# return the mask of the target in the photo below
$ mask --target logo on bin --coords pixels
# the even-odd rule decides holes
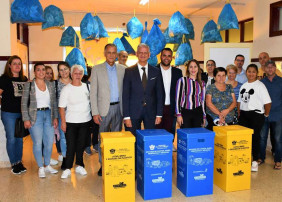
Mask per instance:
[[[125,188],[127,185],[123,182],[121,182],[118,184],[113,185],[113,188],[117,189],[118,188]]]
[[[110,149],[110,153],[113,154],[115,153],[115,149]]]
[[[237,172],[232,174],[235,176],[240,176],[244,175],[244,172],[241,170],[240,170]]]
[[[222,169],[220,168],[216,168],[217,172],[221,174],[223,174]]]
[[[152,182],[155,183],[161,183],[165,181],[166,180],[162,177],[158,177],[157,179],[152,179]]]
[[[237,141],[232,141],[232,145],[236,145]]]
[[[155,145],[151,145],[149,146],[150,150],[154,150],[155,149]]]

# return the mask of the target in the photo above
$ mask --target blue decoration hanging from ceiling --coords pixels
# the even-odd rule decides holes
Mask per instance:
[[[43,9],[39,1],[37,0],[16,0],[12,3],[11,8],[11,22],[14,23],[37,23],[44,22],[43,13]]]
[[[130,37],[133,39],[140,37],[141,37],[143,30],[143,26],[141,22],[139,21],[137,17],[132,17],[134,18],[131,18],[129,22],[128,22],[126,26],[127,26],[127,31]]]
[[[157,56],[151,56],[148,61],[148,64],[152,66],[156,66],[158,62]]]
[[[63,27],[64,25],[64,19],[63,14],[61,9],[53,5],[50,5],[44,9],[44,16],[45,22],[42,23],[42,29],[46,29],[52,27]]]
[[[191,21],[187,18],[185,18],[185,22],[188,30],[189,32],[189,34],[185,34],[185,36],[187,39],[191,39],[194,40],[194,27]]]
[[[115,44],[117,48],[117,52],[119,53],[121,51],[126,51],[124,46],[122,42],[119,38],[115,38],[114,42],[112,43]]]
[[[218,28],[220,31],[223,30],[235,29],[239,29],[238,20],[236,15],[230,3],[226,3],[224,7],[219,16],[218,21]]]
[[[126,38],[127,37],[128,37],[127,33],[123,33],[123,35],[120,39],[124,47],[126,52],[129,54],[134,55],[136,54],[135,51],[130,44]]]
[[[84,57],[80,50],[77,48],[73,48],[71,52],[68,55],[65,60],[71,67],[74,65],[81,65],[84,69],[84,75],[87,75],[87,70]]]
[[[180,44],[182,40],[182,35],[176,35],[171,37],[169,34],[169,28],[167,28],[164,32],[165,40],[166,38],[166,43],[171,44]]]
[[[153,20],[154,22],[154,23],[149,34],[147,38],[146,43],[150,48],[151,57],[158,55],[165,46],[166,45],[166,41],[165,37],[160,29],[158,25],[162,24],[161,23],[158,19],[157,18]]]
[[[95,21],[94,20],[92,15],[90,14],[92,13],[87,13],[82,20],[80,24],[80,28],[81,34],[82,39],[92,38],[93,39],[99,38],[99,27],[97,22]]]
[[[92,17],[94,18],[94,21],[96,21],[98,25],[99,31],[99,38],[104,38],[109,37],[109,36],[105,28],[103,23],[99,17],[97,16]]]
[[[210,22],[209,20],[205,26],[204,26],[201,36],[201,43],[210,42],[222,42],[222,38],[219,31],[218,31],[216,23],[212,20],[210,20]]]
[[[145,21],[145,28],[141,38],[141,43],[145,43],[147,39],[149,32],[148,34],[147,25],[147,21]]]
[[[186,21],[183,15],[178,11],[172,15],[172,16],[169,21],[169,33],[173,32],[173,35],[176,35],[189,34],[189,32],[188,28],[186,24]]]
[[[193,59],[193,55],[191,45],[189,41],[185,42],[187,43],[182,43],[179,47],[176,53],[175,58],[175,65],[177,66],[182,65],[188,60],[189,60]]]
[[[61,39],[61,40],[59,45],[62,46],[68,46],[75,47],[79,48],[80,44],[79,43],[79,38],[72,26],[69,26],[63,33]],[[75,46],[75,42],[76,40],[76,44]]]

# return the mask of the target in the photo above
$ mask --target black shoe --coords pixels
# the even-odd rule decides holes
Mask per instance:
[[[18,165],[18,166],[21,171],[21,173],[23,173],[27,171],[27,170],[22,163],[21,161]]]
[[[19,164],[15,164],[17,165],[13,165],[12,168],[11,172],[14,174],[19,175],[21,174],[21,170],[19,166]]]
[[[66,170],[66,158],[64,157],[62,162],[61,169],[62,170]]]
[[[99,175],[97,176],[102,176],[102,166],[101,166],[97,174]]]

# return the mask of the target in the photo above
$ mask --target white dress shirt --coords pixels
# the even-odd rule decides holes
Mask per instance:
[[[144,66],[143,66],[138,63],[137,64],[140,75],[141,81],[142,81],[143,72],[144,72],[142,69],[142,67],[145,67],[145,71],[147,79],[148,81],[148,63]]]
[[[161,69],[161,70],[163,81],[165,93],[165,105],[170,105],[170,95],[171,81],[171,77],[172,73],[171,73],[172,71],[170,66],[169,69],[165,70],[166,69],[163,69],[162,65],[160,65]]]

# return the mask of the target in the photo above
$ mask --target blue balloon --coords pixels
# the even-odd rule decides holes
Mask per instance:
[[[127,40],[126,37],[128,37],[127,33],[123,33],[123,35],[120,39],[123,45],[124,45],[125,51],[129,54],[135,55],[136,54],[135,51]]]
[[[133,39],[137,38],[141,36],[143,31],[143,26],[141,22],[135,17],[134,17],[132,18],[131,18],[129,22],[128,22],[126,26],[127,26],[127,31],[131,38]]]
[[[77,48],[73,48],[73,49],[68,55],[65,60],[71,67],[74,65],[81,65],[84,69],[84,75],[87,75],[87,70],[84,57],[80,50]]]
[[[115,38],[114,42],[112,43],[115,44],[117,48],[117,49],[118,54],[120,51],[125,51],[125,48],[122,42],[119,38]]]
[[[82,39],[86,39],[89,38],[95,39],[99,37],[99,30],[98,23],[95,21],[94,20],[92,15],[90,14],[92,13],[87,13],[82,20],[80,24],[80,28],[81,34]]]
[[[94,18],[94,21],[96,21],[98,25],[99,31],[99,38],[104,38],[109,37],[109,36],[105,28],[103,23],[99,17],[97,16],[92,17]]]
[[[61,39],[61,40],[59,45],[62,46],[68,46],[75,47],[79,48],[80,46],[79,42],[79,38],[72,26],[69,26],[63,33]],[[75,42],[76,40],[76,44],[75,46]]]
[[[239,29],[238,20],[236,15],[233,9],[229,3],[226,3],[224,7],[219,16],[218,21],[218,28],[220,31],[223,30],[235,29]]]
[[[12,3],[11,8],[11,22],[14,23],[33,23],[44,22],[43,13],[43,9],[39,1],[37,0],[16,0]]]
[[[152,66],[156,66],[158,62],[158,60],[156,56],[151,56],[148,61],[148,64]]]
[[[184,35],[176,35],[171,37],[169,34],[169,28],[167,28],[164,32],[165,40],[166,38],[166,43],[171,44],[180,44],[182,40],[182,36]]]
[[[169,21],[169,32],[171,32],[175,35],[189,34],[189,32],[188,28],[186,24],[186,21],[183,15],[178,11],[172,15],[172,16]]]
[[[44,16],[45,22],[42,23],[42,29],[46,29],[52,27],[63,27],[64,25],[64,19],[63,14],[61,9],[53,5],[50,5],[44,9]]]
[[[179,47],[176,53],[175,58],[175,65],[177,66],[182,65],[188,60],[189,60],[193,59],[193,55],[191,46],[189,41],[186,43],[182,43]]]
[[[216,23],[212,20],[210,20],[210,22],[209,20],[205,26],[204,26],[201,37],[201,43],[210,42],[222,42],[222,38],[219,31],[218,31]]]
[[[145,21],[145,29],[142,35],[141,39],[141,43],[145,43],[147,39],[149,32],[148,34],[147,25],[147,21]]]
[[[165,46],[166,45],[166,41],[165,37],[160,29],[158,25],[162,23],[157,19],[154,19],[154,23],[149,34],[147,38],[146,43],[150,48],[151,57],[158,55]]]

